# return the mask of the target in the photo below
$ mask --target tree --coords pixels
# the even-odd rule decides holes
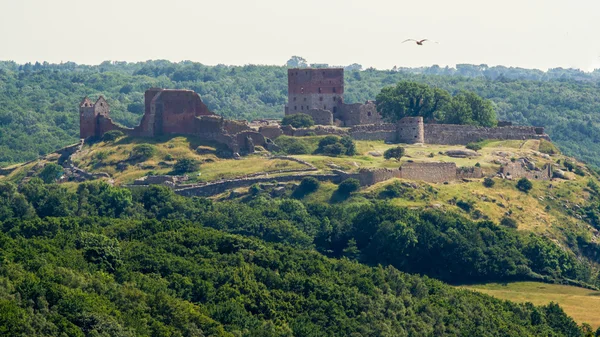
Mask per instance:
[[[445,109],[444,122],[450,124],[463,124],[490,127],[496,126],[497,121],[495,111],[490,101],[484,99],[472,92],[462,91],[459,94],[455,95]]]
[[[398,83],[396,86],[383,88],[376,98],[377,104],[377,109],[383,117],[392,120],[397,120],[408,117],[431,115],[434,104],[434,93],[428,85],[414,82],[408,82],[404,81]]]
[[[52,183],[58,179],[62,173],[63,172],[63,168],[59,165],[55,163],[49,163],[44,166],[43,170],[39,173],[39,177],[47,184]]]
[[[521,191],[527,193],[531,190],[533,186],[530,180],[524,177],[517,182],[517,183],[516,187]]]
[[[298,56],[293,56],[287,61],[286,66],[289,68],[303,68],[308,67],[308,65],[307,60],[302,57]]]
[[[138,144],[133,147],[132,152],[130,155],[130,159],[133,160],[140,161],[144,161],[149,159],[155,154],[156,150],[156,149],[153,145],[149,144]]]
[[[102,141],[107,142],[113,142],[121,137],[125,136],[124,135],[124,133],[122,131],[118,130],[113,130],[106,132],[102,137]]]
[[[399,147],[394,147],[386,150],[384,153],[384,157],[385,159],[389,159],[393,158],[397,160],[400,160],[401,157],[404,156],[405,152],[405,150],[403,147],[397,146]]]
[[[359,180],[353,178],[349,178],[341,182],[338,186],[337,192],[341,195],[343,196],[347,196],[356,191],[360,189],[360,184]]]
[[[349,155],[353,155],[356,153],[356,149],[355,144],[352,138],[348,136],[341,137],[330,135],[325,137],[319,141],[318,147],[315,153],[328,155],[329,156]]]
[[[295,189],[292,196],[299,199],[302,198],[306,195],[314,192],[318,190],[320,185],[320,181],[313,177],[306,177],[301,180],[301,181],[297,188]]]
[[[308,127],[310,127],[314,125],[314,121],[312,117],[309,115],[302,113],[296,113],[298,114],[287,115],[283,118],[281,124],[284,125],[290,125],[295,128]]]
[[[495,185],[495,181],[490,177],[485,177],[483,183],[484,186],[488,188],[490,188],[494,186]]]
[[[176,174],[182,174],[196,171],[198,170],[200,165],[196,160],[188,158],[179,159],[173,167],[173,173]]]

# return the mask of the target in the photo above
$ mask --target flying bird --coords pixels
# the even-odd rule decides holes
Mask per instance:
[[[425,41],[430,41],[436,43],[437,43],[437,42],[426,39],[418,40],[412,39],[408,39],[404,41],[401,43],[410,42],[408,41],[413,41],[418,45],[422,46]]]

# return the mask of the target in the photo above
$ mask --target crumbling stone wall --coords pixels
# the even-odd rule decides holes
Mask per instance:
[[[512,140],[531,139],[549,139],[545,133],[543,128],[538,127],[516,126],[497,127],[493,128],[464,125],[438,124],[424,124],[424,142],[430,144],[444,144],[451,145],[466,144],[470,142],[475,142],[488,139]]]
[[[397,136],[396,125],[387,123],[385,124],[380,124],[358,125],[355,126],[350,129],[349,133],[352,138],[356,140],[383,140],[387,142],[396,142]]]
[[[514,162],[510,162],[506,164],[500,168],[500,173],[505,177],[514,179],[525,178],[533,180],[549,180],[553,177],[552,167],[549,165],[544,166],[542,169],[537,168],[533,165],[522,159],[520,159]]]
[[[424,162],[420,163],[414,162],[405,162],[400,168],[402,179],[417,180],[436,183],[452,181],[457,179],[457,168],[455,163],[431,162]]]
[[[333,125],[333,116],[332,112],[328,110],[318,109],[311,109],[307,111],[302,111],[291,113],[288,114],[303,113],[309,115],[313,120],[316,125]]]
[[[478,179],[483,178],[483,172],[481,168],[482,167],[478,167],[475,166],[471,167],[458,167],[456,171],[457,179]]]
[[[259,128],[259,132],[265,137],[271,139],[275,139],[280,136],[284,134],[283,130],[278,126],[276,125],[264,125],[266,126],[262,126]]]

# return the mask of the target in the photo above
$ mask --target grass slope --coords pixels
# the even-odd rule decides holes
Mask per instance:
[[[493,283],[489,284],[468,286],[462,287],[484,293],[498,298],[515,302],[530,302],[536,305],[543,305],[553,302],[558,303],[564,310],[568,314],[580,323],[586,322],[596,328],[600,327],[600,292],[592,290],[571,286],[531,282],[515,282],[517,283],[503,284]]]

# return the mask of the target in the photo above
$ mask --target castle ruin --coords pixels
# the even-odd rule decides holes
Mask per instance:
[[[110,117],[110,106],[102,96],[94,103],[86,96],[82,101],[79,108],[80,116],[80,138],[84,139],[92,137],[98,138],[108,131],[118,130],[130,136],[141,137],[153,137],[171,134],[194,135],[204,140],[217,142],[226,146],[234,153],[245,152],[253,152],[255,145],[269,147],[267,140],[263,135],[249,127],[245,121],[227,120],[211,112],[203,102],[198,94],[190,90],[176,90],[152,88],[146,91],[144,96],[145,112],[139,125],[133,128],[127,128],[114,123]]]
[[[312,69],[296,69],[288,69],[288,102],[285,108],[285,115],[304,113],[310,115],[317,125],[324,125],[351,126],[363,124],[377,124],[382,122],[381,116],[377,111],[375,101],[368,101],[364,103],[346,104],[343,99],[344,89],[344,68]]]

